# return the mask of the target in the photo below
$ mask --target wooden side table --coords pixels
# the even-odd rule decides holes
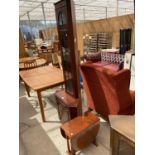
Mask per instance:
[[[135,146],[135,116],[123,115],[109,115],[109,119],[111,128],[111,149],[112,149],[111,151],[112,155],[119,155],[119,150],[120,140],[122,140],[126,142],[128,144],[134,148]]]
[[[68,154],[71,155],[75,155],[75,152],[82,149],[86,147],[91,143],[94,143],[96,146],[96,139],[95,139],[99,130],[100,124],[99,118],[90,112],[88,112],[83,116],[79,116],[75,118],[70,121],[65,123],[60,127],[62,136],[67,139]]]
[[[57,91],[55,94],[56,100],[58,107],[58,111],[59,119],[60,119],[62,123],[64,123],[76,117],[77,117],[78,113],[77,115],[77,110],[79,101],[80,100],[73,97],[67,93],[66,94],[65,90],[60,90],[62,91]]]

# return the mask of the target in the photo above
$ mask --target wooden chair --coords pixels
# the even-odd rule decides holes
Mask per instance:
[[[59,67],[62,71],[63,67],[62,69],[62,64],[61,55],[57,53],[56,55],[58,60]]]
[[[29,69],[36,68],[37,67],[37,63],[36,60],[29,60],[24,62],[24,67],[25,69]]]
[[[55,41],[54,43],[53,41],[53,50],[56,57],[57,61],[59,65],[59,68],[62,69],[62,62],[60,52],[60,45],[59,41]]]
[[[53,46],[54,52],[59,52],[60,48],[60,43],[58,42],[53,42]]]
[[[51,47],[40,47],[42,48],[38,49],[38,56],[47,60],[47,63],[52,63],[53,66],[53,57],[52,59],[53,48]]]

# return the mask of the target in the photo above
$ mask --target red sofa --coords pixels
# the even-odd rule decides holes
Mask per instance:
[[[109,114],[118,115],[116,114],[125,115],[130,115],[134,114],[135,104],[135,94],[134,92],[129,90],[130,76],[130,70],[126,69],[123,69],[117,72],[106,69],[100,66],[96,66],[95,64],[91,63],[85,63],[81,65],[81,72],[83,80],[83,86],[86,93],[87,99],[87,103],[89,108],[94,110],[102,116],[108,121],[108,116]]]
[[[84,56],[84,60],[93,62],[95,65],[105,67],[103,68],[109,69],[114,71],[118,71],[122,69],[123,68],[124,60],[124,55],[118,53],[112,52],[95,52],[97,53],[93,53],[85,55]]]

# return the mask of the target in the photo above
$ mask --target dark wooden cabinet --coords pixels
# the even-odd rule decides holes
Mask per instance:
[[[125,52],[129,50],[131,45],[131,30],[133,29],[129,28],[127,29],[120,29],[120,54],[125,54]]]
[[[64,75],[65,83],[65,91],[62,93],[56,93],[56,97],[58,106],[58,111],[61,121],[64,122],[82,114],[82,106],[80,101],[81,95],[80,95],[79,66],[80,60],[79,56],[79,52],[77,49],[77,43],[75,23],[74,5],[73,0],[62,0],[56,3],[55,4],[55,9],[57,26],[58,34],[59,35],[60,47],[62,62],[63,71]],[[73,104],[73,99],[75,103],[77,104]]]
[[[56,3],[55,4],[55,8],[57,25],[58,33],[59,34],[60,46],[62,61],[63,68],[65,81],[65,86],[66,92],[75,97],[76,98],[80,97],[79,96],[79,78],[78,80],[79,74],[78,68],[79,62],[79,57],[77,47],[77,43],[75,27],[75,20],[74,9],[74,5],[72,0],[62,0]]]

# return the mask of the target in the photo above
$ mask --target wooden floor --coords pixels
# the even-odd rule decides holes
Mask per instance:
[[[61,125],[59,121],[56,106],[55,100],[53,94],[54,93],[56,89],[61,89],[61,87],[56,87],[58,88],[48,90],[42,93],[45,107],[45,114],[48,122],[44,123],[42,123],[40,113],[39,111],[40,109],[37,104],[37,96],[35,92],[31,91],[31,96],[33,97],[28,98],[24,88],[23,84],[20,84],[19,108],[19,112],[20,142],[20,155],[64,155],[66,154],[67,146],[66,141],[61,135],[59,127]],[[99,133],[97,137],[98,147],[97,147],[92,144],[91,145],[80,152],[76,153],[79,155],[110,155],[110,135],[109,124],[105,122],[101,118],[101,127]],[[135,154],[133,149],[125,143],[123,141],[121,144],[120,151],[120,155],[133,155]],[[84,97],[83,96],[84,100],[83,104],[85,108],[86,107],[86,103],[85,96]]]

